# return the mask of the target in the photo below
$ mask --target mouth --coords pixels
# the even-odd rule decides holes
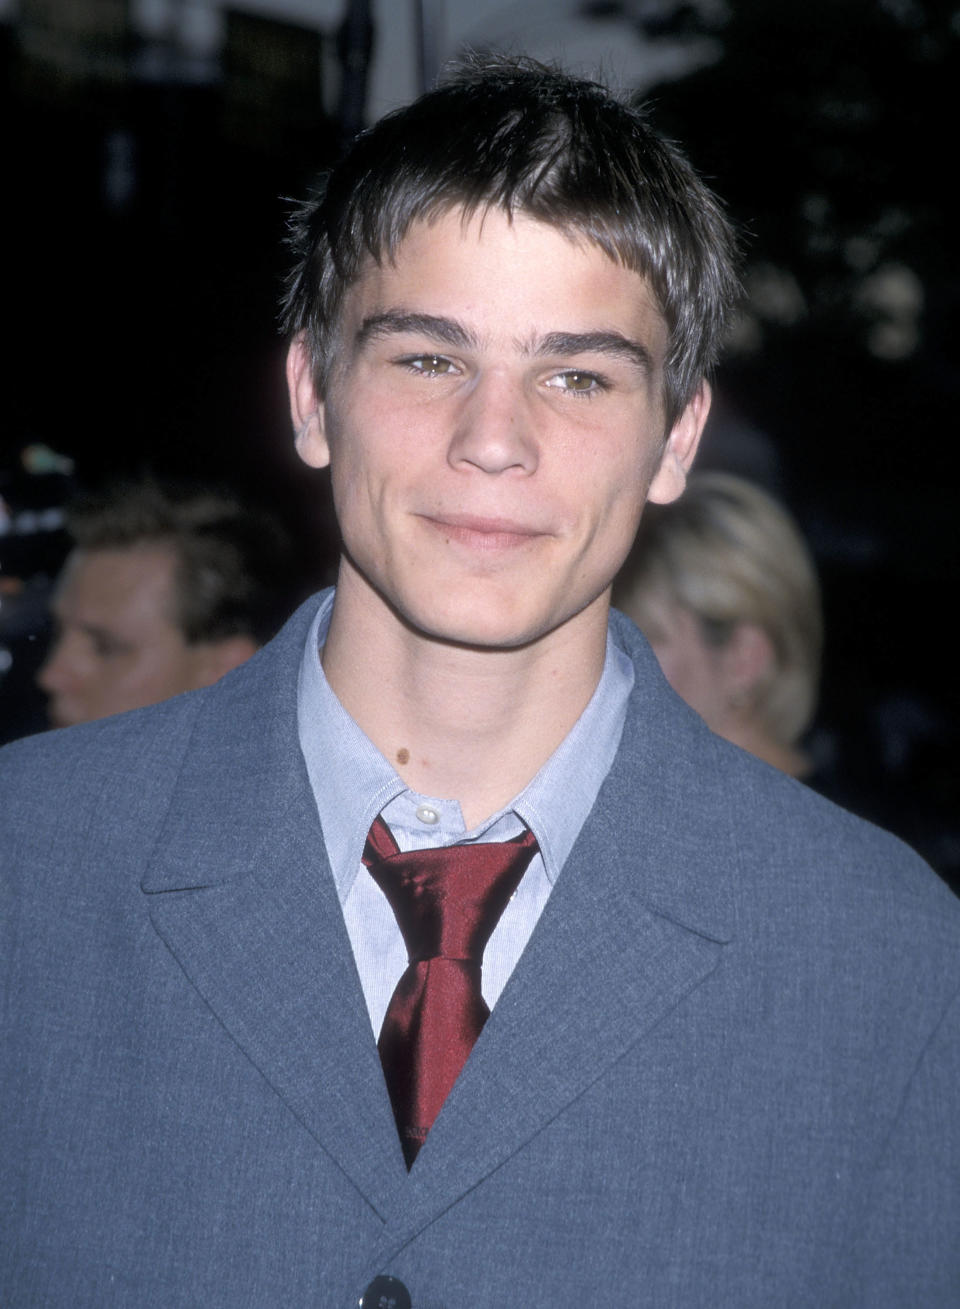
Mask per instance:
[[[477,551],[501,551],[521,548],[546,535],[543,531],[513,520],[497,517],[482,517],[470,515],[446,514],[442,516],[420,515],[423,521],[447,541],[454,542]]]

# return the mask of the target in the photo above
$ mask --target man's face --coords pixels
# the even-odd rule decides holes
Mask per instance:
[[[515,647],[538,639],[592,609],[605,616],[609,586],[631,544],[645,499],[669,500],[679,494],[708,406],[707,394],[700,391],[664,442],[663,369],[667,329],[643,278],[611,261],[597,246],[578,243],[539,221],[494,210],[465,222],[460,210],[412,228],[392,262],[370,266],[345,297],[339,352],[323,402],[314,395],[305,350],[298,342],[291,350],[289,370],[301,455],[317,467],[331,462],[334,496],[346,553],[340,587],[370,606],[386,604],[417,632],[439,639],[485,647]]]
[[[147,545],[113,549],[74,550],[59,582],[53,607],[59,635],[37,681],[50,697],[49,716],[55,726],[68,726],[151,704],[203,683],[204,646],[189,646],[174,621],[174,555],[169,548]]]

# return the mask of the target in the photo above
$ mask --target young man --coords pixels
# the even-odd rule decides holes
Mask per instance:
[[[10,878],[2,1278],[15,1303],[381,1306],[948,1305],[960,1281],[957,1241],[960,913],[952,897],[911,853],[714,736],[668,688],[638,631],[608,610],[609,590],[646,502],[679,495],[709,404],[705,376],[733,287],[728,230],[711,195],[638,116],[595,87],[522,64],[495,62],[473,69],[363,137],[299,221],[288,308],[291,408],[303,458],[330,467],[344,544],[339,586],[305,607],[266,649],[209,691],[9,753],[6,788],[16,798],[2,847]]]

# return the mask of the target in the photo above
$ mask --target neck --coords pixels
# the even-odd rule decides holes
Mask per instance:
[[[593,694],[604,667],[608,602],[606,595],[544,637],[516,649],[467,647],[428,637],[410,627],[361,579],[342,571],[322,660],[329,685],[352,718],[392,764],[407,786],[422,794],[459,801],[468,830],[508,803],[533,777],[567,735]]]

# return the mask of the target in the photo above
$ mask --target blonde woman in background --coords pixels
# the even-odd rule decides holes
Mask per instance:
[[[633,549],[614,586],[613,602],[637,623],[650,642],[671,685],[717,733],[791,775],[803,778],[813,766],[798,744],[816,709],[822,645],[822,615],[818,582],[811,554],[792,519],[778,502],[754,484],[731,474],[711,472],[692,476],[682,498],[666,506],[648,505]]]

